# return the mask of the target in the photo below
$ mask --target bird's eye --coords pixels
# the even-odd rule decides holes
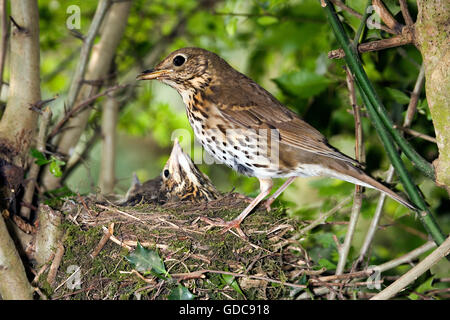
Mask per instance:
[[[169,177],[170,173],[168,169],[165,169],[163,172],[164,177],[167,178]]]
[[[186,57],[180,56],[182,55],[177,55],[173,60],[173,64],[176,66],[182,66],[186,59],[184,58]]]

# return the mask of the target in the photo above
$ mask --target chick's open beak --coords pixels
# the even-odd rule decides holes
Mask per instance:
[[[150,69],[144,71],[140,74],[138,75],[136,79],[139,80],[147,80],[158,79],[158,78],[168,74],[173,70],[160,70]]]

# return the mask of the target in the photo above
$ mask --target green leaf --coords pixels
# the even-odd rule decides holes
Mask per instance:
[[[50,162],[50,160],[47,160],[44,154],[36,149],[33,148],[29,151],[31,152],[31,156],[35,158],[36,159],[35,163],[40,166],[44,165]]]
[[[414,290],[415,293],[413,293],[412,293],[407,297],[412,300],[416,300],[420,297],[416,294],[417,293],[424,293],[433,289],[434,289],[433,283],[434,277],[432,277],[428,279],[423,283],[416,288]]]
[[[165,268],[164,263],[160,257],[159,257],[158,253],[152,250],[145,248],[138,242],[135,250],[127,256],[125,257],[130,264],[131,264],[133,268],[140,272],[145,273],[153,273],[160,276],[165,276],[167,272]]]
[[[277,17],[269,16],[264,16],[257,19],[257,23],[263,26],[266,26],[274,24],[278,22],[278,18]]]
[[[396,101],[401,104],[408,104],[410,100],[410,99],[406,94],[399,90],[394,88],[390,88],[388,87],[384,89],[386,89],[387,93],[390,97]]]
[[[227,285],[228,285],[236,291],[236,292],[244,297],[245,297],[244,293],[243,292],[239,286],[234,276],[226,274],[221,274],[222,278]]]
[[[291,95],[306,99],[316,95],[320,93],[325,90],[332,81],[322,75],[319,75],[313,72],[304,70],[302,71],[294,72],[286,74],[273,80],[280,88],[283,91]]]
[[[180,284],[179,283],[178,287],[172,290],[171,291],[168,297],[168,300],[193,300],[195,297],[188,289]]]
[[[321,267],[325,267],[328,270],[334,270],[336,269],[336,265],[327,259],[323,258],[319,260],[318,263]]]
[[[235,32],[236,34],[238,18],[237,17],[233,17],[229,19],[228,23],[226,23],[225,29],[229,36],[234,36]]]
[[[50,160],[50,164],[49,169],[52,174],[56,177],[61,177],[62,175],[62,171],[61,166],[62,166],[66,163],[52,156]]]

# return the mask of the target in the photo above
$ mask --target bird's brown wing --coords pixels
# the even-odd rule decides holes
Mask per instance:
[[[318,131],[310,125],[298,117],[295,113],[284,106],[274,97],[267,91],[248,78],[244,76],[247,81],[239,81],[240,94],[236,98],[233,94],[221,97],[219,90],[215,89],[215,97],[218,98],[215,102],[221,115],[230,122],[248,129],[257,130],[263,128],[270,128],[278,130],[279,133],[280,143],[309,152],[341,160],[359,166],[360,164],[355,160],[343,154],[333,147],[329,145],[326,138]],[[236,90],[226,90],[228,93],[237,91]]]

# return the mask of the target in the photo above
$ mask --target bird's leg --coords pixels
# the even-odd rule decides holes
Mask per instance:
[[[271,208],[271,205],[280,194],[298,177],[294,176],[293,177],[289,177],[280,188],[278,188],[274,194],[266,200],[265,205],[267,211],[270,212]]]
[[[260,192],[258,196],[252,200],[252,201],[242,212],[239,216],[232,220],[228,222],[223,221],[214,221],[208,218],[202,218],[202,220],[212,225],[224,227],[223,234],[232,228],[235,228],[238,233],[241,237],[245,239],[247,238],[241,229],[240,226],[241,223],[245,218],[270,192],[272,188],[273,184],[272,180],[270,178],[264,179],[259,179],[260,185]]]

